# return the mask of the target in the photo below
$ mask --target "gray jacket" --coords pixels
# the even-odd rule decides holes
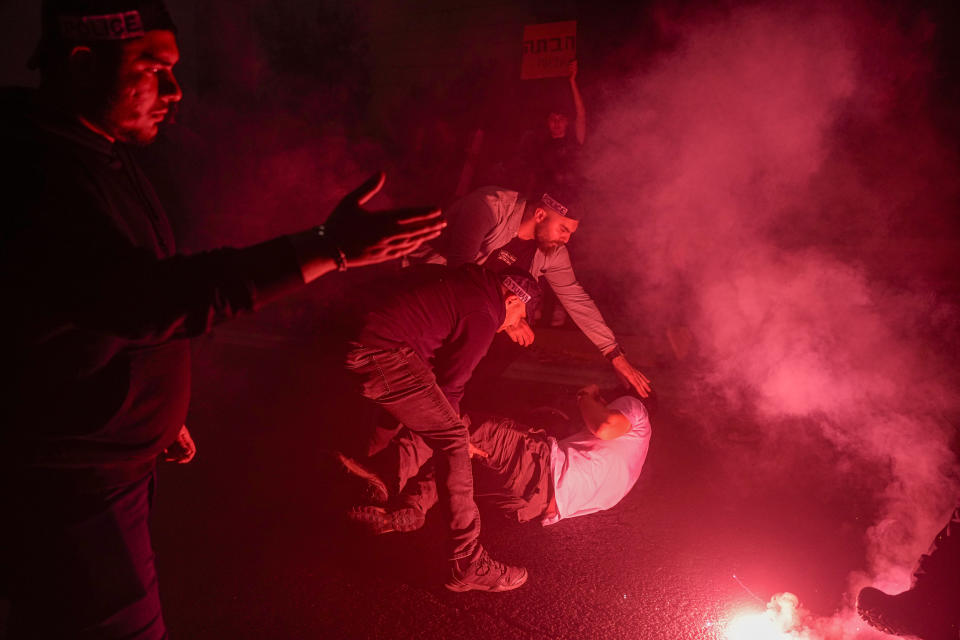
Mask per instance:
[[[427,262],[446,262],[452,267],[469,262],[483,264],[492,253],[516,237],[527,202],[517,192],[494,186],[487,186],[473,191],[444,210],[448,225],[441,242],[430,256],[422,256]],[[583,332],[604,355],[617,348],[616,339],[593,300],[578,281],[572,267],[567,247],[562,247],[549,256],[537,249],[531,265],[531,274],[535,277],[544,277],[569,315]]]

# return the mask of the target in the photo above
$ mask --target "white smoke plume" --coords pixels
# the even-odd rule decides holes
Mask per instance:
[[[868,583],[893,592],[909,587],[912,570],[960,495],[953,444],[960,401],[955,354],[958,326],[955,215],[960,197],[955,149],[937,125],[933,45],[940,27],[928,15],[855,2],[786,3],[766,2],[674,14],[662,8],[661,20],[677,38],[674,46],[640,68],[628,82],[605,86],[608,108],[596,117],[592,151],[586,166],[604,212],[597,217],[623,231],[621,282],[637,282],[630,311],[637,324],[657,336],[686,326],[695,340],[700,381],[724,397],[729,408],[753,411],[761,428],[775,431],[801,420],[815,426],[843,457],[884,471],[873,480],[880,514],[866,536],[868,567],[851,577],[851,593]],[[828,637],[849,637],[837,621]]]

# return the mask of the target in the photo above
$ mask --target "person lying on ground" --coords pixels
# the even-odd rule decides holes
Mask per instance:
[[[642,470],[649,447],[651,428],[648,412],[642,401],[630,395],[624,395],[607,402],[593,383],[578,392],[578,403],[585,428],[559,441],[545,432],[503,417],[486,418],[470,429],[469,451],[473,461],[477,498],[494,504],[497,509],[522,522],[538,519],[543,525],[612,508],[632,489]],[[380,504],[367,504],[353,508],[348,516],[374,534],[413,531],[423,526],[426,512],[439,501],[430,452],[416,433],[404,429],[379,456],[379,468],[396,467],[388,486],[377,473],[343,456],[344,468],[377,488],[367,495],[380,495]]]

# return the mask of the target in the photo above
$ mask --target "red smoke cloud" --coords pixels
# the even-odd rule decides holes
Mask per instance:
[[[910,573],[960,492],[951,442],[957,432],[950,419],[960,414],[960,390],[954,358],[959,313],[950,296],[957,284],[955,211],[960,200],[955,150],[935,126],[931,43],[937,27],[927,16],[887,13],[866,3],[775,3],[705,11],[669,23],[677,44],[624,84],[606,87],[609,107],[597,117],[593,148],[586,166],[597,192],[598,218],[630,235],[620,281],[638,284],[627,296],[635,323],[657,335],[677,324],[689,327],[697,343],[702,383],[723,393],[731,406],[746,404],[770,431],[799,418],[810,421],[845,457],[877,464],[889,474],[876,480],[882,516],[868,534],[868,572],[881,588],[906,589]]]

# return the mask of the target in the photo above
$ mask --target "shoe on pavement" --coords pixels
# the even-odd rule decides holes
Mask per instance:
[[[362,502],[378,505],[385,505],[390,495],[385,483],[377,474],[369,470],[359,463],[337,451],[336,455],[344,470],[359,483],[360,498]]]
[[[889,595],[872,587],[866,587],[860,591],[857,601],[857,610],[861,617],[872,626],[888,634],[903,636],[913,636],[926,640],[958,640],[960,633],[958,626],[958,611],[955,607],[957,603],[949,603],[944,600],[944,594],[931,594],[915,588],[896,595]],[[958,597],[954,593],[953,600]]]
[[[525,568],[510,566],[498,561],[493,560],[482,547],[473,559],[452,560],[451,577],[444,586],[451,591],[462,592],[473,590],[496,592],[513,590],[521,586],[527,581],[528,573]]]
[[[406,507],[390,511],[382,507],[370,505],[355,507],[348,513],[348,518],[352,521],[361,525],[376,536],[392,532],[408,532],[416,530],[422,527],[425,521],[425,514],[418,510],[410,507]]]

